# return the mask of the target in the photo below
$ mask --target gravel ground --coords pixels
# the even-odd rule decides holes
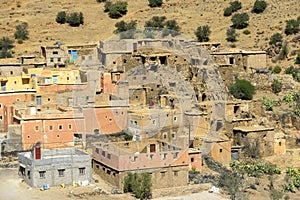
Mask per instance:
[[[153,200],[227,200],[227,199],[220,196],[218,194],[210,193],[207,191],[203,191],[203,192],[191,194],[189,195],[174,197],[164,197],[156,198]]]

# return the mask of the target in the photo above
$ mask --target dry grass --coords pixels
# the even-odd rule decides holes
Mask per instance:
[[[211,40],[223,42],[225,46],[229,46],[225,39],[226,35],[226,30],[231,24],[231,17],[223,17],[223,9],[229,5],[229,1],[221,0],[208,1],[204,0],[166,0],[162,8],[149,8],[147,0],[127,0],[128,4],[128,13],[122,19],[110,19],[107,14],[103,12],[104,3],[99,3],[94,0],[66,0],[58,1],[54,0],[50,1],[40,0],[2,0],[0,7],[0,36],[6,36],[13,37],[15,26],[24,20],[29,23],[30,39],[22,44],[16,44],[15,50],[17,54],[28,53],[38,53],[40,45],[51,45],[58,41],[62,41],[63,44],[73,44],[98,43],[99,40],[104,40],[113,36],[114,24],[119,21],[137,20],[139,27],[143,27],[144,23],[154,15],[165,16],[169,19],[176,19],[182,28],[182,32],[190,37],[195,38],[194,31],[198,26],[208,24],[212,31]],[[250,35],[244,35],[241,30],[237,30],[240,35],[237,43],[237,47],[250,50],[263,49],[267,43],[265,39],[270,37],[274,33],[278,32],[283,33],[286,19],[296,18],[299,12],[300,6],[300,0],[294,0],[285,1],[277,0],[267,0],[269,5],[264,13],[258,15],[251,13],[251,11],[254,0],[241,0],[243,9],[239,12],[247,12],[250,16],[250,23],[247,29],[251,31]],[[56,13],[63,10],[68,12],[81,11],[84,15],[84,25],[76,28],[70,27],[66,24],[62,25],[55,22]]]

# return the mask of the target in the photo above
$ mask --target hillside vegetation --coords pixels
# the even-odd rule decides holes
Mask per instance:
[[[135,19],[137,23],[137,28],[142,28],[146,22],[154,16],[166,16],[169,20],[173,19],[177,21],[183,33],[192,38],[196,39],[195,32],[198,26],[209,25],[211,30],[210,41],[217,41],[222,43],[226,47],[230,47],[231,43],[226,41],[226,31],[232,25],[231,16],[224,17],[224,10],[229,6],[230,1],[218,0],[164,0],[161,7],[150,7],[148,0],[127,0],[128,6],[128,13],[119,19],[111,19],[108,14],[104,12],[104,2],[98,2],[95,0],[64,0],[60,1],[54,0],[49,1],[43,0],[3,0],[0,6],[0,37],[6,36],[14,39],[15,27],[23,22],[28,22],[29,39],[20,44],[15,41],[15,48],[16,56],[26,53],[29,54],[38,54],[40,45],[52,45],[60,40],[63,44],[76,44],[97,43],[102,40],[112,37],[115,29],[115,24],[123,20],[127,22]],[[279,33],[283,35],[283,41],[291,41],[296,35],[285,36],[284,32],[286,20],[295,19],[299,16],[300,10],[300,0],[290,0],[286,1],[278,0],[266,0],[267,4],[266,10],[259,14],[252,12],[253,7],[255,0],[240,0],[243,7],[234,13],[248,13],[249,19],[249,27],[236,31],[238,35],[236,46],[238,48],[248,50],[263,50],[268,48],[270,38],[274,33]],[[67,24],[60,24],[55,21],[57,13],[63,11],[68,13],[75,12],[82,12],[84,17],[84,24],[77,27],[72,27]],[[293,59],[282,61],[286,67],[294,62],[296,57],[293,54]],[[290,53],[294,49],[299,49],[299,41],[289,46]],[[249,30],[250,34],[244,34],[245,29]]]

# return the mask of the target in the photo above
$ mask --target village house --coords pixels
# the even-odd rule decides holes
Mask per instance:
[[[36,142],[40,142],[42,147],[47,149],[51,149],[67,147],[72,147],[79,143],[81,147],[85,146],[85,122],[83,114],[81,112],[74,110],[51,110],[37,111],[36,106],[31,104],[27,105],[23,103],[24,106],[14,107],[13,114],[13,118],[14,124],[20,124],[19,128],[22,130],[15,131],[21,133],[20,137],[20,141],[24,150],[31,149]]]
[[[46,63],[48,67],[52,67],[55,66],[59,67],[63,67],[67,64],[71,63],[77,65],[84,65],[82,66],[91,65],[95,65],[99,63],[98,58],[97,45],[95,44],[77,45],[61,45],[61,43],[56,44],[58,45],[50,46],[41,46],[41,55],[46,59]]]
[[[248,156],[256,152],[260,154],[260,156],[270,156],[276,154],[280,154],[285,153],[286,149],[286,140],[283,133],[279,133],[274,131],[274,127],[268,127],[258,126],[252,125],[254,126],[241,126],[233,128],[233,142],[232,146],[239,147],[242,151],[238,152],[243,156],[244,154],[248,154]],[[254,156],[259,156],[258,154]]]
[[[50,150],[45,150],[38,146],[34,146],[31,151],[19,153],[18,156],[19,176],[23,178],[26,183],[31,187],[37,188],[45,185],[50,186],[57,186],[62,184],[69,185],[73,185],[75,184],[84,186],[90,184],[92,176],[91,160],[91,156],[84,152],[74,148],[69,148]]]
[[[201,155],[200,151],[191,151],[189,157],[189,150],[181,148],[171,144],[155,139],[146,139],[141,141],[116,142],[114,143],[94,143],[92,148],[93,162],[93,170],[106,180],[121,189],[123,189],[124,183],[124,179],[129,172],[134,173],[140,173],[145,172],[150,173],[152,182],[152,189],[184,186],[188,184],[188,174],[189,166],[199,169],[201,168]]]

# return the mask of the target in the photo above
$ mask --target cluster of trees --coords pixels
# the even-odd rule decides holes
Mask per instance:
[[[2,37],[0,40],[0,58],[9,58],[13,57],[14,52],[13,49],[14,45],[14,41],[8,37]],[[23,22],[15,27],[16,29],[15,34],[14,32],[14,37],[20,45],[21,44],[23,43],[23,40],[25,40],[29,39],[28,35],[29,35],[28,27],[28,23],[27,22]]]
[[[241,9],[242,7],[242,6],[241,2],[237,1],[232,1],[234,2],[231,2],[229,7],[225,8],[224,13],[223,15],[226,16],[231,16],[232,14],[233,13]]]
[[[128,3],[125,1],[118,1],[114,3],[107,1],[105,4],[104,8],[104,12],[108,12],[110,18],[117,19],[121,17],[127,13],[127,9]]]
[[[73,12],[69,14],[68,14],[64,11],[60,11],[59,13],[58,11],[56,18],[56,22],[61,24],[68,23],[70,26],[77,27],[83,24],[84,24],[84,20],[83,13],[81,12]]]
[[[145,30],[144,33],[146,38],[152,38],[154,37],[152,29],[162,30],[162,35],[163,37],[169,35],[175,36],[179,34],[180,28],[176,20],[169,20],[164,16],[153,16],[150,20],[146,21],[144,25]],[[129,21],[131,22],[126,22],[122,20],[122,21],[119,22],[115,24],[116,29],[113,33],[119,34],[120,32],[120,37],[123,38],[134,38],[134,34],[136,29],[137,23],[135,20]]]

